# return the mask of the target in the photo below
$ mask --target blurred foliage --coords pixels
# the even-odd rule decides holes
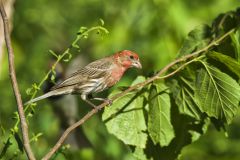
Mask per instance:
[[[48,62],[53,56],[47,51],[51,48],[57,55],[70,46],[80,26],[97,26],[100,18],[104,19],[106,28],[110,31],[109,35],[103,38],[93,35],[85,41],[80,41],[81,51],[73,53],[73,59],[79,54],[84,54],[89,61],[97,59],[111,54],[119,50],[128,49],[136,51],[139,54],[143,64],[143,69],[140,73],[134,70],[129,71],[126,75],[116,87],[130,85],[133,79],[139,74],[147,76],[151,75],[174,59],[178,53],[181,54],[180,48],[184,38],[190,30],[202,23],[206,24],[210,24],[213,18],[219,14],[227,11],[236,9],[240,2],[235,0],[214,0],[210,1],[206,0],[185,0],[181,1],[175,0],[135,0],[129,1],[125,0],[121,1],[114,0],[104,1],[93,0],[83,1],[79,0],[71,1],[23,0],[25,1],[16,1],[14,15],[12,38],[14,44],[17,74],[19,84],[23,99],[27,101],[29,98],[25,92],[34,82],[39,82],[44,76],[49,66]],[[100,118],[101,112],[82,126],[84,133],[92,145],[79,150],[72,148],[63,148],[55,155],[55,159],[100,159],[135,159],[131,153],[133,149],[126,146],[109,133]],[[217,159],[221,160],[228,159],[236,159],[240,157],[240,153],[237,147],[240,141],[239,132],[239,118],[236,118],[227,130],[230,138],[226,139],[222,133],[217,132],[211,126],[206,134],[197,141],[187,147],[183,150],[182,159]],[[18,148],[17,144],[14,138],[8,141],[9,130],[15,122],[13,119],[16,107],[8,75],[7,60],[7,56],[4,56],[4,62],[1,66],[0,89],[0,159],[3,154],[10,159],[24,159],[26,158]],[[51,147],[56,141],[60,133],[60,121],[56,116],[51,106],[47,101],[42,101],[36,110],[30,124],[31,131],[30,134],[33,138],[37,133],[43,133],[43,136],[38,137],[37,142],[31,142],[37,157],[42,157]],[[218,52],[224,53],[232,57],[237,58],[232,53],[239,53],[239,48],[224,50],[224,46],[223,49],[219,48]],[[79,113],[79,118],[90,109],[81,103]],[[186,121],[183,117],[176,117],[175,121],[179,123],[180,129],[186,128],[190,126],[181,126],[181,122]],[[135,148],[136,157],[141,157],[142,152],[141,148]],[[232,35],[232,41],[239,42],[239,36]],[[4,148],[5,144],[11,145],[5,152]],[[217,60],[218,56],[215,54],[212,60]],[[65,68],[70,63],[62,63]],[[168,144],[168,140],[159,143]],[[200,45],[205,45],[206,40]],[[146,145],[152,145],[150,141]],[[191,91],[188,87],[186,91]],[[175,145],[175,142],[169,145]],[[178,135],[182,133],[174,133]]]

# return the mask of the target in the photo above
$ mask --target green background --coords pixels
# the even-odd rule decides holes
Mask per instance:
[[[128,86],[137,75],[143,75],[147,76],[151,75],[170,62],[175,58],[187,33],[195,27],[203,23],[210,24],[213,19],[219,14],[231,10],[235,10],[240,4],[238,0],[181,0],[133,0],[129,1],[125,0],[108,0],[104,1],[94,0],[76,0],[72,1],[56,0],[51,1],[45,0],[25,0],[15,2],[14,9],[12,39],[15,53],[16,71],[19,84],[23,100],[26,101],[29,99],[25,91],[34,83],[38,83],[44,76],[48,69],[49,62],[52,57],[48,52],[49,48],[57,53],[61,53],[70,45],[76,34],[80,26],[92,27],[99,24],[100,17],[105,21],[105,27],[111,32],[107,36],[101,37],[93,35],[80,43],[81,52],[73,52],[73,58],[80,54],[84,54],[84,61],[88,62],[109,55],[117,51],[125,49],[133,50],[139,54],[143,67],[141,71],[132,70],[128,71],[118,86]],[[65,154],[58,154],[56,159],[100,159],[134,159],[130,153],[130,149],[112,135],[108,134],[104,125],[101,121],[101,113],[99,113],[83,125],[83,132],[91,146],[84,146],[78,150],[70,148],[64,151]],[[236,117],[233,123],[227,129],[229,134],[227,139],[223,132],[218,132],[214,127],[210,127],[209,131],[197,141],[183,149],[181,159],[194,160],[205,159],[212,160],[239,159],[240,155],[240,139],[239,122],[240,118]],[[33,148],[38,158],[46,153],[56,141],[59,136],[60,130],[60,117],[57,117],[48,101],[45,100],[39,103],[33,118],[30,119],[30,135],[40,132],[44,134],[37,141],[32,143]],[[9,130],[14,123],[13,116],[13,112],[17,110],[8,75],[7,57],[5,52],[0,74],[0,125],[4,128],[0,132],[0,151],[10,131]],[[25,159],[18,150],[13,139],[14,145],[7,151],[7,157],[12,158],[16,152],[16,159]],[[84,103],[80,102],[78,117],[79,118],[90,109]],[[63,67],[67,68],[69,63],[63,63]]]

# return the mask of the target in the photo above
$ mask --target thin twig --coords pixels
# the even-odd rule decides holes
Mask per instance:
[[[25,118],[22,101],[20,92],[19,91],[18,85],[15,72],[14,59],[14,52],[11,43],[9,28],[8,20],[3,4],[2,0],[0,2],[0,10],[3,22],[4,28],[4,35],[7,48],[8,52],[9,69],[9,73],[12,84],[13,89],[17,103],[18,111],[21,123],[21,128],[22,132],[24,149],[25,149],[28,159],[33,160],[35,160],[35,158],[30,146],[28,131],[28,126]]]
[[[118,94],[114,95],[111,99],[113,101],[127,94],[127,93],[140,87],[142,87],[158,79],[162,79],[167,78],[173,75],[179,71],[180,69],[177,69],[174,71],[165,76],[161,77],[159,76],[161,75],[170,69],[171,67],[180,62],[183,62],[189,59],[193,58],[197,56],[201,53],[205,52],[210,48],[216,45],[232,33],[236,29],[233,29],[228,32],[216,40],[212,42],[207,46],[202,49],[192,53],[184,56],[170,63],[166,66],[159,72],[154,76],[150,78],[143,82],[137,84],[133,86]],[[93,109],[88,113],[81,119],[72,125],[67,128],[53,148],[41,159],[44,160],[49,160],[52,156],[61,146],[67,137],[73,130],[81,125],[87,120],[95,114],[101,109],[105,107],[109,103],[105,102]],[[189,64],[194,61],[190,61],[179,67],[182,69],[184,67],[188,64]]]

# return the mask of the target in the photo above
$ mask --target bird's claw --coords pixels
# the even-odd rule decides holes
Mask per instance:
[[[109,106],[111,106],[113,102],[111,99],[105,99],[105,102],[108,103]]]

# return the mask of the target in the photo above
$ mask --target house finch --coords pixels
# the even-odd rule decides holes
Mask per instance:
[[[97,60],[87,65],[74,73],[57,85],[53,86],[49,92],[41,96],[31,100],[24,104],[29,104],[48,97],[69,94],[80,94],[82,99],[92,106],[97,107],[87,99],[93,94],[91,93],[97,93],[102,91],[112,86],[118,82],[128,68],[134,67],[138,68],[142,68],[139,58],[137,54],[131,51],[127,50],[123,50],[114,54],[114,55]],[[101,98],[91,98],[96,100],[107,101],[111,103],[109,100]]]

